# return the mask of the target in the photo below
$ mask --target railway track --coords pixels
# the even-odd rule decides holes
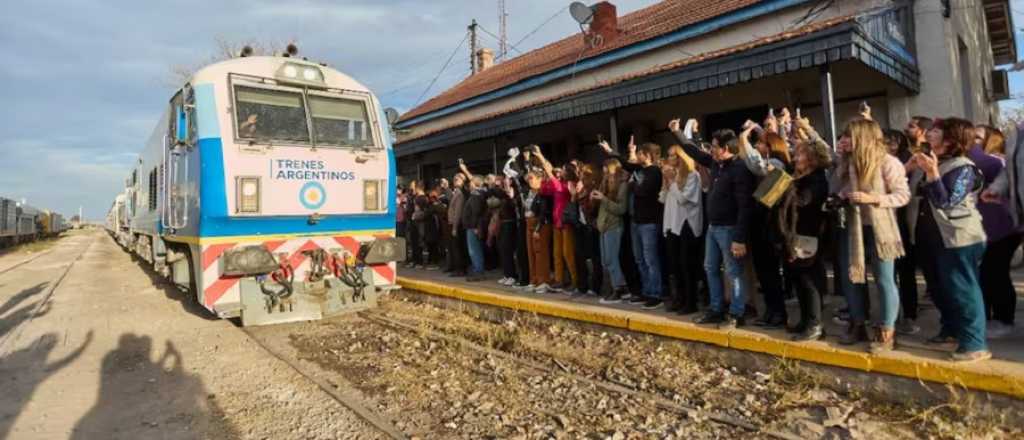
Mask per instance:
[[[799,440],[801,437],[766,429],[756,424],[751,423],[717,412],[707,412],[700,409],[679,404],[656,394],[637,390],[627,385],[606,380],[593,378],[574,373],[564,364],[554,358],[550,359],[552,365],[545,365],[515,356],[507,352],[483,346],[464,338],[441,333],[421,326],[415,326],[395,320],[373,311],[360,312],[360,317],[376,324],[432,340],[449,342],[484,355],[497,357],[542,374],[557,375],[582,384],[590,385],[609,392],[633,397],[650,403],[662,409],[674,412],[680,416],[698,420],[706,420],[783,440]],[[416,317],[403,317],[418,320]]]
[[[3,269],[0,269],[0,276],[11,271],[34,261],[54,251],[50,249],[40,253],[33,257],[25,260]]]
[[[343,389],[321,378],[314,372],[286,354],[274,349],[271,345],[266,343],[250,329],[239,326],[237,328],[270,355],[284,363],[302,377],[314,384],[341,405],[351,410],[363,420],[392,439],[403,440],[409,438],[383,416],[365,406],[360,398],[351,390]]]
[[[608,378],[594,377],[576,373],[566,364],[553,357],[545,359],[526,359],[509,352],[485,346],[466,338],[434,330],[436,323],[422,317],[372,310],[362,312],[341,322],[326,321],[318,324],[308,324],[290,328],[288,337],[299,335],[315,339],[323,337],[316,333],[328,329],[358,329],[365,334],[381,335],[391,333],[404,340],[400,343],[421,348],[423,357],[431,356],[429,352],[435,346],[444,346],[461,356],[480,359],[492,358],[511,368],[509,374],[519,377],[540,376],[575,383],[581,388],[592,389],[613,401],[627,398],[650,410],[659,411],[695,426],[707,423],[721,426],[740,435],[753,435],[784,440],[794,440],[801,437],[768,429],[761,425],[722,413],[681,404],[665,397]],[[444,437],[449,433],[428,428],[424,431],[402,423],[410,421],[404,411],[395,419],[367,405],[365,396],[372,398],[387,398],[375,392],[357,377],[333,380],[330,367],[320,366],[296,345],[297,353],[274,342],[274,338],[284,337],[284,333],[265,333],[237,327],[270,355],[283,362],[303,378],[314,384],[336,401],[353,412],[383,435],[393,439],[405,439],[411,436]],[[388,368],[386,364],[404,362],[398,354],[377,346],[364,348],[374,354],[381,368]],[[572,417],[571,413],[561,414],[557,408],[535,408],[536,414],[556,420],[565,420],[565,415]],[[487,394],[497,391],[475,383],[474,388]],[[446,368],[455,369],[468,369],[452,361]],[[425,417],[437,417],[434,423],[439,426],[443,424],[435,412]],[[411,375],[426,375],[430,373],[417,368]],[[391,388],[402,389],[401,384],[393,384]],[[337,384],[351,380],[351,385]],[[481,371],[469,371],[470,375]],[[631,422],[623,421],[625,427]]]

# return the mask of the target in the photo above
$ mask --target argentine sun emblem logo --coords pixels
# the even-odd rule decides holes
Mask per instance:
[[[303,206],[308,209],[313,210],[320,208],[326,202],[326,192],[324,187],[318,182],[311,181],[305,184],[301,189],[299,195],[299,199]]]

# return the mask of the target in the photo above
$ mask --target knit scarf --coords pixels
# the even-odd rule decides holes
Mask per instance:
[[[879,260],[891,261],[904,255],[904,250],[894,209],[886,208],[880,208],[870,205],[854,205],[847,212],[847,217],[849,260],[849,267],[848,271],[851,282],[858,284],[866,282],[866,261],[863,232],[862,211],[864,211],[871,220],[875,238],[876,254]],[[874,176],[875,181],[871,193],[877,195],[885,195],[886,187],[882,178],[882,168]],[[851,162],[847,175],[851,182],[850,188],[855,191],[859,190],[856,171]]]

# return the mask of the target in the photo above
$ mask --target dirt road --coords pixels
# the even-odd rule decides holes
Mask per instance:
[[[282,362],[271,357],[228,321],[211,319],[172,288],[148,274],[100,230],[71,233],[38,259],[0,274],[0,397],[0,439],[164,439],[299,438],[320,439],[381,437],[357,417]],[[0,257],[0,271],[33,257],[17,251]]]

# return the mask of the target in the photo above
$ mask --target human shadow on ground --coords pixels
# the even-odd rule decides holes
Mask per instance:
[[[58,371],[67,366],[80,356],[92,340],[94,334],[90,331],[82,344],[71,353],[56,361],[49,362],[48,358],[57,345],[58,337],[56,333],[45,334],[24,348],[10,353],[0,358],[0,376],[3,380],[0,384],[0,393],[3,397],[0,406],[0,439],[7,438],[16,419],[41,383]]]
[[[70,439],[80,439],[203,438],[230,439],[239,437],[212,395],[208,393],[200,377],[187,371],[181,354],[169,340],[164,344],[163,351],[156,360],[151,337],[127,333],[121,335],[117,348],[106,354],[101,362],[98,398],[96,404],[78,421],[71,434]]]
[[[0,306],[0,318],[8,311],[12,309],[29,298],[43,292],[48,283],[44,282],[23,290],[11,297]]]
[[[48,283],[41,283],[33,287],[26,289],[17,294],[0,307],[0,328],[0,348],[2,348],[8,343],[9,333],[15,329],[22,323],[35,317],[46,315],[51,309],[51,303],[44,298],[22,306],[8,313],[9,310],[13,309],[26,300],[42,292]]]

